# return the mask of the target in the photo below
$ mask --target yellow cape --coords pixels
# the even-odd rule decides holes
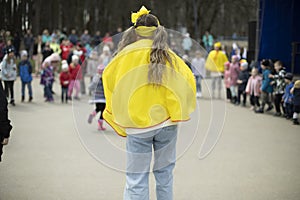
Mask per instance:
[[[150,53],[153,40],[143,39],[129,45],[116,55],[116,56],[107,66],[103,73],[103,79],[104,91],[106,99],[106,107],[104,113],[104,118],[120,136],[126,136],[125,128],[148,128],[159,124],[169,119],[174,122],[188,120],[190,114],[194,111],[196,104],[196,100],[195,95],[196,89],[194,76],[183,60],[179,58],[176,54],[170,51],[173,59],[174,69],[167,63],[163,84],[160,86],[156,87],[148,83],[148,66],[150,62]]]
[[[214,72],[218,72],[223,73],[224,71],[224,63],[228,61],[227,56],[221,51],[212,50],[209,54],[207,59],[206,61],[205,68],[210,71]]]

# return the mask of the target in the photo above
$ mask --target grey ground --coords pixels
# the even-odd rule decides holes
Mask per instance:
[[[125,173],[107,166],[95,159],[90,153],[100,153],[92,151],[102,150],[102,155],[107,153],[105,149],[101,148],[101,141],[108,140],[121,148],[125,146],[125,139],[118,136],[110,129],[103,133],[97,131],[95,121],[91,126],[86,123],[87,115],[93,107],[87,104],[88,97],[82,97],[81,102],[76,102],[75,106],[61,104],[59,94],[55,95],[56,102],[52,104],[44,103],[42,97],[42,87],[38,84],[39,80],[34,79],[34,103],[20,103],[20,82],[16,81],[17,107],[9,107],[9,114],[14,126],[9,145],[5,147],[3,161],[0,165],[0,200],[52,200],[65,199],[80,200],[84,199],[91,200],[117,200],[122,199],[125,177]],[[247,108],[239,107],[226,103],[226,118],[220,139],[212,152],[204,159],[199,159],[199,150],[209,126],[214,126],[214,122],[210,123],[211,116],[220,114],[217,112],[211,113],[211,101],[206,98],[198,100],[200,117],[199,129],[191,145],[178,160],[174,173],[174,200],[293,200],[300,200],[300,126],[294,126],[291,121],[273,117],[272,113],[260,115],[255,114]],[[184,140],[185,133],[193,133],[197,125],[191,123],[182,125],[179,140]],[[155,182],[151,173],[150,185],[151,199],[155,199]],[[84,147],[85,140],[91,140],[90,146]],[[56,82],[55,91],[60,94],[60,89]],[[206,89],[203,96],[208,96]],[[109,155],[113,160],[115,155]],[[75,108],[82,105],[80,109]],[[79,114],[75,113],[80,110]]]

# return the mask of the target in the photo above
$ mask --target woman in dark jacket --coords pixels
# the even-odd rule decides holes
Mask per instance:
[[[3,146],[8,144],[8,139],[10,135],[10,130],[11,132],[12,127],[10,124],[10,119],[9,121],[8,116],[7,101],[6,96],[3,89],[2,83],[0,80],[0,163],[1,161],[1,156],[3,152],[2,150]]]

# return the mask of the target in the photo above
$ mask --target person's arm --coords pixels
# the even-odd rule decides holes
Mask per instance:
[[[8,73],[7,70],[6,66],[7,64],[7,55],[5,55],[1,63],[1,68],[0,66],[1,70],[1,71],[4,77],[5,76],[6,77]]]

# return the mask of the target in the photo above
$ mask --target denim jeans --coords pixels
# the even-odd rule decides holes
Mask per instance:
[[[53,100],[53,96],[51,92],[51,85],[46,85],[45,84],[44,89],[46,100]]]
[[[26,85],[27,85],[29,96],[30,97],[32,97],[32,89],[31,82],[22,82],[21,93],[22,93],[22,97],[26,96],[25,95],[25,89]]]
[[[148,132],[134,135],[128,135],[126,147],[127,151],[127,161],[126,184],[124,195],[124,200],[149,200],[149,181],[150,165],[152,157],[152,147],[154,150],[154,162],[153,171],[156,182],[156,192],[157,200],[173,200],[173,170],[175,166],[176,156],[177,127],[177,125],[172,125]]]
[[[195,75],[196,86],[197,92],[202,92],[202,86],[201,85],[202,77],[198,75],[196,77]]]

